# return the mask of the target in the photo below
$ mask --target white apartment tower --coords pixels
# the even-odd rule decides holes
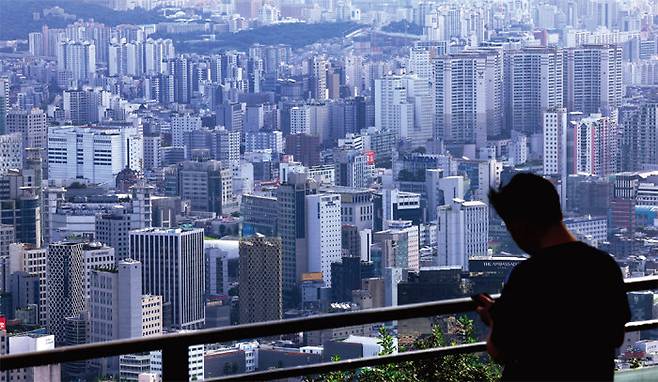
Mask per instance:
[[[488,239],[488,206],[481,201],[465,201],[461,199],[453,199],[451,203],[438,208],[437,217],[437,238],[438,244],[437,249],[439,266],[461,266],[464,271],[468,271],[468,258],[475,256],[486,256]]]
[[[586,114],[599,113],[605,116],[610,116],[614,110],[621,105],[623,95],[622,72],[622,47],[615,45],[585,45],[580,47],[565,50],[565,71],[564,76],[565,104],[568,110],[581,112]]]
[[[82,82],[90,80],[96,72],[96,47],[93,43],[89,42],[61,41],[57,47],[57,67],[59,72],[65,72],[70,73],[72,80]]]
[[[413,131],[414,123],[414,107],[413,103],[409,101],[408,96],[407,82],[403,76],[397,76],[389,75],[375,81],[375,127],[384,132],[393,132],[398,139],[408,137],[409,132]]]
[[[341,198],[339,194],[317,194],[306,196],[306,219],[308,266],[308,272],[322,272],[323,281],[326,287],[331,287],[331,264],[337,262],[341,262],[341,249],[342,243],[341,224]]]
[[[522,49],[511,51],[505,55],[506,95],[506,109],[508,126],[513,130],[529,135],[540,132],[542,127],[542,114],[545,110],[563,106],[563,55],[562,50],[554,47],[549,48],[541,47],[526,47]]]
[[[546,110],[543,114],[543,175],[558,175],[562,178],[566,178],[568,173],[567,162],[567,110],[564,108],[554,108]]]
[[[594,114],[575,122],[575,172],[588,174],[598,176],[606,176],[610,175],[616,171],[616,165],[617,153],[619,145],[617,130],[616,116],[614,112],[612,117],[605,117],[600,114]]]
[[[142,283],[144,293],[163,296],[163,304],[169,304],[171,313],[165,320],[171,327],[179,329],[194,329],[203,327],[205,320],[205,309],[204,302],[205,288],[204,277],[205,271],[203,233],[203,229],[187,228],[164,229],[160,228],[147,228],[131,231],[129,238],[129,249],[130,257],[142,263]]]
[[[180,147],[185,145],[185,133],[201,129],[202,125],[201,117],[197,116],[193,116],[189,114],[184,114],[171,117],[171,123],[172,145]]]
[[[290,134],[311,134],[311,113],[309,105],[302,105],[290,108]]]
[[[457,144],[474,144],[477,148],[486,146],[487,137],[495,137],[501,134],[503,121],[503,66],[502,53],[495,49],[466,51],[439,57],[434,60],[435,118],[435,137],[448,143]]]

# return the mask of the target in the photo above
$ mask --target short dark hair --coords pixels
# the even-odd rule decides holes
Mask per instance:
[[[552,183],[543,177],[530,173],[519,173],[512,177],[508,184],[502,186],[499,190],[491,189],[489,193],[489,200],[491,205],[505,222],[517,220],[522,220],[539,228],[546,228],[561,222],[563,218],[558,194]]]

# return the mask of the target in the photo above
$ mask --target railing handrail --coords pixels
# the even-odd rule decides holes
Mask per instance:
[[[389,307],[369,309],[360,311],[322,315],[284,320],[271,321],[181,333],[166,334],[159,336],[144,337],[116,340],[105,342],[62,347],[49,350],[0,356],[0,371],[99,358],[164,349],[174,349],[178,351],[178,355],[187,354],[187,347],[201,344],[226,342],[306,331],[311,331],[430,316],[460,313],[474,310],[476,305],[469,297]],[[626,292],[634,291],[658,289],[658,275],[624,280]],[[163,368],[166,357],[163,351]]]
[[[307,375],[315,375],[339,371],[397,363],[409,361],[414,361],[450,355],[482,352],[486,351],[486,342],[476,342],[436,348],[408,351],[389,355],[366,357],[314,364],[240,374],[204,380],[208,382],[245,382],[271,380],[276,380]],[[658,319],[654,320],[642,321],[628,323],[625,328],[626,332],[645,330],[658,328]]]

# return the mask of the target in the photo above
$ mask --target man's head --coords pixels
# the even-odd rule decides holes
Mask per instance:
[[[563,217],[560,206],[559,196],[554,186],[547,180],[539,176],[529,173],[521,173],[514,176],[509,183],[498,190],[491,189],[489,193],[490,203],[505,223],[512,237],[522,250],[532,253],[540,248],[541,240],[550,229],[561,224]]]

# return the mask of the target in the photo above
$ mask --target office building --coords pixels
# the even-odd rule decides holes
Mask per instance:
[[[267,238],[263,236],[256,236],[240,241],[239,258],[240,268],[239,275],[240,323],[244,324],[272,320],[278,320],[282,318],[283,291],[282,287],[282,252],[281,241],[276,238]]]
[[[452,199],[457,198],[464,199],[464,176],[443,176],[443,171],[439,169],[429,169],[425,171],[425,189],[427,204],[427,221],[432,221],[436,220],[437,207],[449,203]]]
[[[319,165],[321,163],[320,158],[320,142],[318,137],[310,135],[306,133],[302,133],[298,134],[290,135],[286,138],[285,153],[293,156],[296,161],[300,162],[307,167]]]
[[[341,198],[341,220],[342,224],[353,225],[359,230],[368,229],[372,229],[373,223],[373,196],[371,190],[363,188],[354,188],[338,186],[331,186],[321,189],[330,193],[339,194]]]
[[[107,104],[110,93],[99,88],[87,88],[83,89],[70,89],[66,90],[62,93],[63,99],[64,119],[75,125],[80,125],[93,123],[97,123],[103,119],[102,106],[108,105]]]
[[[260,196],[256,195],[242,195],[241,212],[243,232],[242,233],[243,236],[249,236],[255,234],[261,234],[265,236],[277,236],[277,223],[278,219],[277,210],[277,199],[273,197]]]
[[[94,127],[50,127],[48,134],[48,171],[49,179],[63,181],[85,178],[94,183],[114,185],[117,174],[127,167],[135,171],[141,171],[143,162],[143,144],[141,132],[133,127],[114,128]]]
[[[225,208],[235,203],[233,195],[232,177],[232,169],[223,167],[220,161],[210,160],[203,162],[184,161],[169,167],[165,170],[165,180],[167,187],[165,194],[169,196],[179,196],[184,199],[189,199],[192,211],[214,212],[221,217]]]
[[[306,225],[302,217],[306,217],[306,204],[305,199],[307,195],[316,193],[317,187],[314,182],[309,180],[306,172],[299,173],[291,172],[276,191],[278,220],[277,225],[278,233],[282,240],[283,266],[283,281],[284,295],[286,300],[291,296],[306,269],[307,255],[307,238]]]
[[[365,188],[370,187],[374,175],[375,159],[375,152],[369,151],[364,153],[354,150],[334,149],[334,163],[336,171],[336,185],[355,188]]]
[[[421,195],[417,193],[399,191],[396,189],[385,188],[379,192],[373,194],[374,215],[373,218],[373,231],[376,232],[384,230],[388,228],[388,222],[396,220],[408,220],[412,221],[413,225],[420,225],[423,220],[423,209],[421,206]]]
[[[144,159],[144,171],[152,171],[158,169],[162,164],[162,154],[161,150],[162,142],[161,136],[159,135],[144,135],[143,139],[144,145],[143,151]]]
[[[389,268],[401,268],[416,271],[420,270],[419,235],[419,226],[412,225],[411,221],[398,220],[387,222],[388,229],[373,233],[373,243],[379,244],[382,249],[382,257],[380,269]]]
[[[98,267],[90,271],[89,311],[90,315],[90,342],[103,342],[112,340],[142,337],[142,271],[140,261],[126,259],[118,262],[118,266],[114,267],[114,261],[110,267]],[[110,357],[92,362],[98,365],[100,375],[119,375],[119,357]]]
[[[301,134],[311,134],[311,116],[310,107],[306,105],[290,107],[290,135]]]
[[[21,133],[11,133],[10,134],[0,135],[0,176],[6,174],[11,169],[21,169],[23,166],[23,138]]]
[[[181,115],[176,115],[171,118],[171,124],[172,146],[184,146],[185,142],[185,134],[192,131],[201,129],[202,125],[202,121],[200,116],[195,116],[188,114]]]
[[[89,342],[90,332],[89,312],[83,311],[78,315],[65,318],[64,329],[64,346],[71,346],[87,344]],[[90,377],[91,373],[86,360],[83,361],[69,362],[62,364],[62,376],[64,380],[84,380]]]
[[[245,134],[245,151],[248,152],[271,149],[274,154],[284,153],[284,141],[282,131],[258,131],[256,132],[249,132]]]
[[[64,342],[64,331],[65,318],[79,315],[85,308],[85,266],[83,250],[84,244],[79,242],[59,242],[49,244],[46,259],[46,280],[47,288],[46,293],[48,305],[47,312],[47,331],[55,336],[55,342],[60,344]]]
[[[318,194],[306,196],[305,206],[306,210],[305,216],[307,237],[307,250],[308,258],[305,272],[321,272],[326,287],[331,287],[331,264],[337,262],[341,262],[342,235],[341,234],[341,198],[339,194],[328,193],[330,194]]]
[[[453,199],[450,203],[438,208],[437,217],[437,228],[438,236],[437,253],[439,266],[460,266],[464,271],[468,271],[468,258],[475,256],[486,256],[488,252],[488,206],[480,201],[465,201],[461,199]]]
[[[204,129],[193,130],[189,132],[184,133],[185,137],[185,146],[187,151],[188,157],[192,157],[196,150],[203,150],[208,152],[210,158],[221,161],[228,162],[236,162],[240,160],[240,143],[241,131],[230,131],[221,126],[212,130]]]
[[[15,228],[15,237],[17,242],[34,244],[37,248],[42,245],[42,204],[41,175],[42,167],[41,158],[30,158],[31,154],[28,152],[28,158],[25,162],[22,170],[10,169],[7,174],[0,176],[0,219],[0,223],[11,225]]]
[[[8,337],[8,354],[16,354],[52,350],[55,348],[55,340],[54,336],[50,334],[40,333],[36,332],[28,332]],[[26,368],[9,371],[6,381],[47,382],[60,382],[60,364]]]
[[[95,218],[95,229],[96,239],[100,242],[114,249],[115,262],[128,257],[128,234],[131,229],[131,216],[123,206],[117,206],[107,213],[98,214]]]
[[[155,336],[163,334],[163,308],[161,296],[147,295],[141,295],[141,336]],[[139,381],[139,375],[143,373],[151,373],[151,353],[146,353],[126,354],[119,356],[119,379],[122,381]]]
[[[9,110],[10,102],[10,83],[8,77],[0,77],[0,134],[6,134],[8,133],[6,125],[6,115]]]
[[[129,249],[130,257],[142,263],[142,275],[143,293],[161,295],[168,311],[164,318],[165,326],[181,329],[187,328],[191,329],[203,327],[205,319],[204,301],[205,287],[204,289],[205,270],[203,236],[203,230],[194,228],[177,228],[173,229],[155,228],[146,228],[138,230],[131,231],[129,238]]]
[[[46,115],[42,110],[34,108],[29,111],[21,110],[10,110],[6,115],[6,133],[20,133],[22,137],[22,148],[45,148],[48,142],[48,131]]]
[[[47,318],[47,290],[46,273],[47,250],[44,248],[36,248],[34,245],[22,243],[13,243],[9,245],[9,260],[8,275],[15,272],[24,272],[30,275],[34,275],[38,277],[39,289],[39,323],[45,326]]]

